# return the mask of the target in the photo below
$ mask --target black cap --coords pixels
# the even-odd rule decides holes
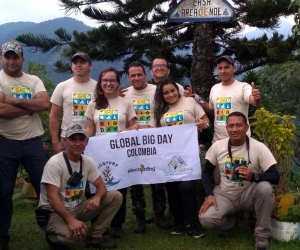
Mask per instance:
[[[71,61],[73,61],[75,57],[79,57],[90,63],[91,63],[91,59],[89,55],[87,53],[80,51],[77,52],[72,56]]]
[[[231,59],[233,58],[227,55],[219,57],[216,61],[217,64],[221,61],[225,60],[229,62],[230,64],[234,65],[235,62],[233,61],[235,60]]]

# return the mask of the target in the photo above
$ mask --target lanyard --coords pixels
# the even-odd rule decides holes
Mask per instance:
[[[73,173],[73,172],[69,161],[67,156],[65,152],[63,152],[63,154],[68,170],[69,173],[71,177]],[[80,155],[80,169],[79,174],[82,175],[82,158]]]
[[[251,165],[250,154],[249,155],[250,148],[249,137],[246,134],[246,147],[248,155],[248,160],[247,167],[250,163]],[[228,153],[232,164],[233,164],[232,160],[232,156],[231,143],[229,138],[228,143]]]

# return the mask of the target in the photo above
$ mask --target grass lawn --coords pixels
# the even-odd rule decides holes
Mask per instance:
[[[123,238],[115,240],[118,244],[118,249],[127,250],[192,250],[196,249],[211,250],[254,250],[254,238],[248,227],[244,227],[238,226],[235,230],[235,234],[233,238],[227,239],[219,238],[216,230],[205,230],[206,237],[198,240],[184,234],[178,236],[170,235],[168,230],[160,229],[153,224],[147,225],[147,230],[145,234],[134,234],[133,229],[135,218],[131,212],[131,206],[130,195],[128,191],[127,221],[123,226]],[[44,238],[44,234],[39,228],[35,221],[34,211],[35,206],[26,202],[22,199],[14,200],[14,213],[10,233],[11,239],[10,250],[45,250],[49,249]],[[288,243],[280,242],[271,239],[271,250],[300,250],[300,241],[296,240]],[[146,185],[145,190],[148,205],[147,210],[147,216],[152,212],[150,196],[150,188]],[[71,249],[77,250],[85,249],[83,243]]]

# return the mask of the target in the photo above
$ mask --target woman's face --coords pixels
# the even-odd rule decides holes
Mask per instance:
[[[117,81],[117,77],[115,73],[116,72],[110,71],[105,73],[102,76],[101,83],[101,87],[105,95],[106,94],[111,94],[115,93],[117,88],[119,85],[119,83]]]
[[[179,100],[179,94],[177,88],[172,84],[166,84],[162,89],[163,94],[163,98],[166,103],[169,104],[176,104]]]

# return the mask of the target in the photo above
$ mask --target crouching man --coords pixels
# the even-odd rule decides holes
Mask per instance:
[[[273,189],[271,184],[278,184],[279,180],[279,174],[276,168],[276,161],[268,148],[263,144],[252,138],[249,138],[246,134],[249,127],[246,117],[243,113],[237,112],[233,112],[227,117],[226,128],[229,138],[221,140],[214,143],[208,151],[206,155],[206,163],[203,170],[202,177],[202,181],[206,195],[206,199],[199,211],[199,218],[203,227],[208,228],[217,228],[221,229],[219,236],[229,237],[236,222],[236,218],[235,214],[238,212],[250,212],[254,211],[257,219],[254,233],[256,250],[267,250],[269,245],[268,239],[271,235],[271,218],[274,202]],[[215,167],[220,170],[221,180],[221,184],[213,188],[213,174]]]
[[[39,206],[36,213],[38,223],[46,233],[45,236],[50,249],[69,249],[68,245],[84,240],[86,240],[86,247],[91,247],[101,249],[112,249],[118,247],[115,243],[103,237],[103,233],[109,228],[112,219],[118,210],[122,202],[122,195],[117,191],[113,191],[107,192],[106,188],[100,176],[95,162],[90,158],[82,154],[88,142],[88,138],[85,130],[79,124],[75,124],[67,129],[65,138],[63,138],[66,148],[66,152],[61,152],[53,156],[47,163],[44,170],[41,182],[41,192]],[[86,182],[92,183],[96,188],[96,192],[95,196],[88,200],[82,201]],[[85,222],[97,216],[97,220],[88,231]]]

